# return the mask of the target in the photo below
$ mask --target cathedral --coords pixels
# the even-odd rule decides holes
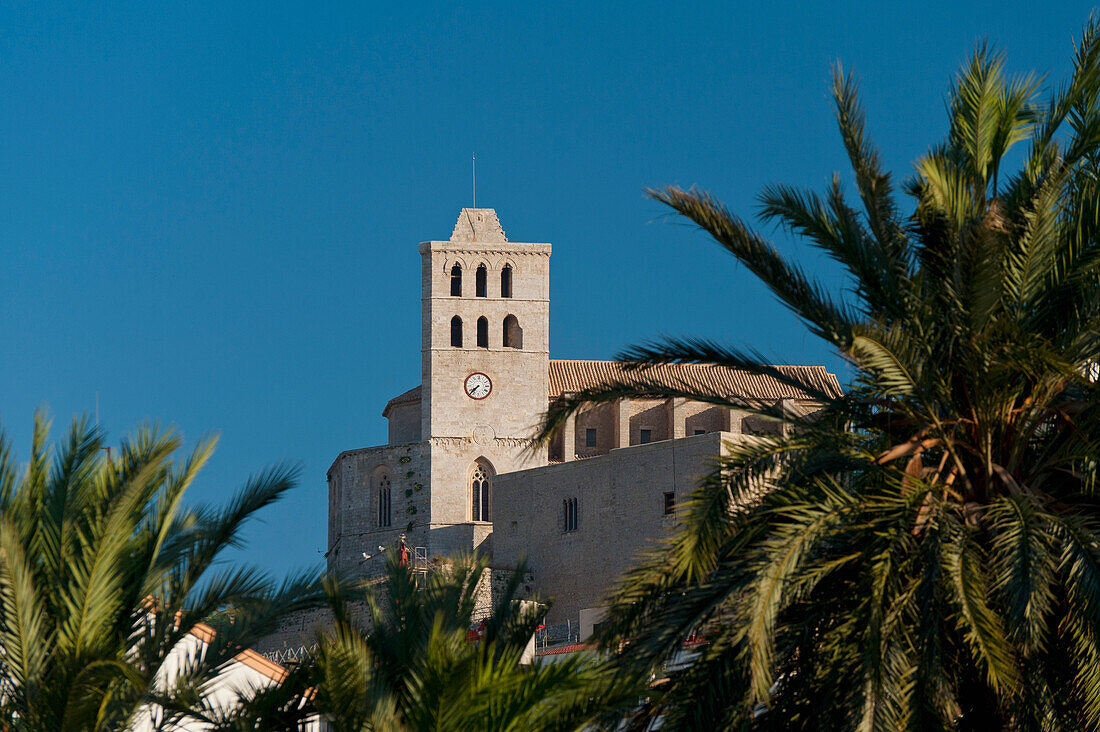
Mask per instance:
[[[507,573],[525,559],[537,595],[554,599],[549,622],[566,622],[596,609],[635,554],[663,536],[676,522],[676,507],[729,445],[785,426],[738,410],[677,399],[632,399],[594,407],[575,416],[548,445],[535,449],[531,438],[548,404],[558,397],[624,375],[615,362],[550,359],[549,283],[551,244],[509,242],[494,209],[463,208],[448,240],[421,242],[422,334],[422,383],[389,400],[382,414],[388,421],[388,444],[343,451],[328,470],[328,568],[368,576],[381,570],[380,547],[408,546],[422,566],[459,551],[488,554],[494,573]],[[803,394],[772,379],[705,364],[663,366],[649,375],[727,396],[744,403],[781,404],[788,414],[806,413],[815,407]],[[820,366],[784,366],[818,389],[840,394],[838,379]]]

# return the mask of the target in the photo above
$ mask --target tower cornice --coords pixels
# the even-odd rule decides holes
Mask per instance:
[[[491,253],[517,255],[549,256],[551,252],[551,243],[489,242],[461,242],[439,241],[423,241],[419,246],[419,253],[424,254],[431,252],[443,252],[456,254],[465,253],[471,254],[478,253]]]

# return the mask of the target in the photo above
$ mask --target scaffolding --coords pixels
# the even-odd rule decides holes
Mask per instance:
[[[413,566],[417,587],[424,587],[426,583],[427,575],[429,569],[428,554],[427,547],[419,546],[414,548],[414,564]]]

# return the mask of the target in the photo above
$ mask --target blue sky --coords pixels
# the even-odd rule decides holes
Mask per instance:
[[[945,129],[944,98],[952,75],[980,37],[1006,51],[1009,68],[1063,79],[1089,6],[1075,3],[529,3],[60,3],[13,1],[0,4],[0,420],[25,458],[34,408],[47,405],[59,431],[77,412],[98,413],[112,440],[144,420],[174,426],[190,443],[206,432],[221,433],[220,450],[191,493],[194,500],[219,501],[263,466],[285,459],[303,466],[301,487],[251,527],[242,557],[277,573],[320,563],[325,546],[326,470],[339,451],[385,442],[385,400],[420,382],[419,241],[448,237],[460,207],[470,204],[470,154],[477,151],[478,205],[496,207],[510,240],[552,242],[551,356],[559,358],[609,358],[625,345],[662,332],[703,335],[757,348],[779,361],[843,365],[717,248],[642,195],[643,186],[673,183],[706,187],[744,217],[754,215],[754,196],[769,182],[821,187],[846,164],[828,99],[830,65],[838,60],[860,76],[871,131],[889,167],[902,177]],[[802,260],[837,289],[843,283],[819,257]],[[804,252],[779,235],[784,250]]]

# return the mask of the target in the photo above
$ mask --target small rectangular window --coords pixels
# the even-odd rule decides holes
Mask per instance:
[[[694,431],[694,435],[699,435],[706,434],[706,430],[702,429],[695,429]]]
[[[596,446],[597,432],[595,428],[587,428],[585,431],[585,446],[591,448]]]
[[[639,435],[639,444],[645,444],[650,443],[652,439],[652,429],[641,429]]]
[[[664,515],[672,515],[675,511],[675,492],[665,492],[663,495],[663,511]]]

